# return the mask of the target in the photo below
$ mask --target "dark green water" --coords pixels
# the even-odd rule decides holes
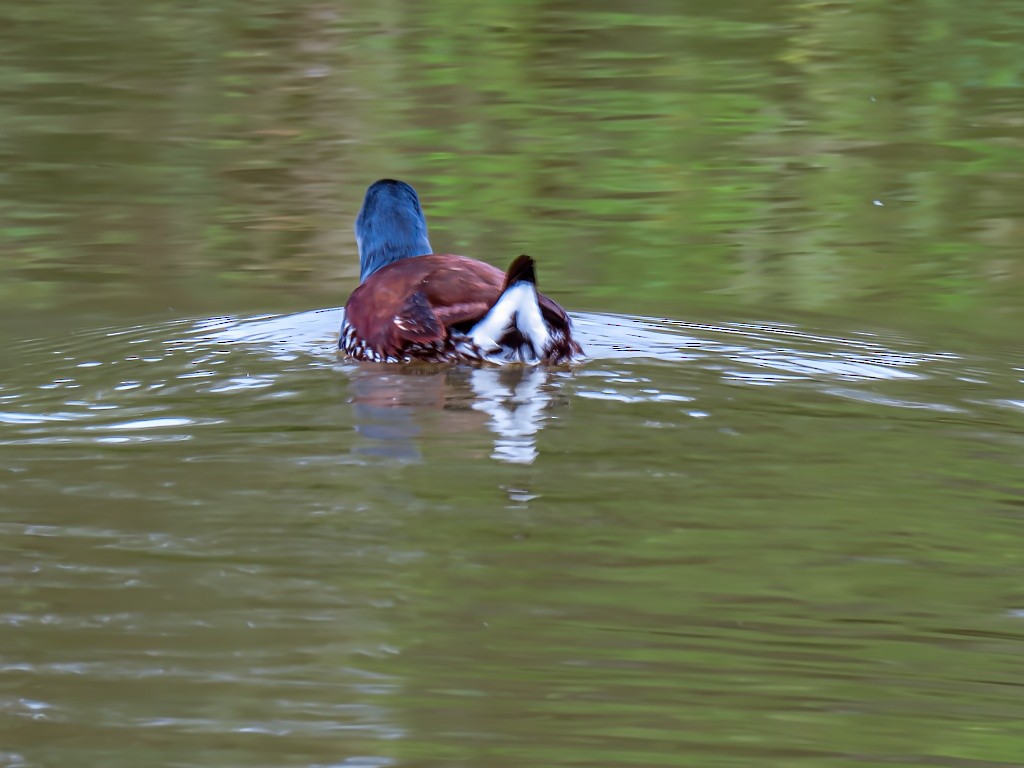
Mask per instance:
[[[0,767],[75,766],[339,767],[430,766],[926,766],[976,768],[1024,765],[1024,276],[1024,18],[1015,2],[805,3],[576,3],[102,2],[0,2]],[[570,371],[362,366],[334,357],[340,306],[357,279],[351,224],[366,184],[383,175],[408,179],[421,191],[436,247],[504,264],[521,251],[536,256],[544,289],[571,309],[590,361]]]

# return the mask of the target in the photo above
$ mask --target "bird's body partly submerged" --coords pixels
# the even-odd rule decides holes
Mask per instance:
[[[533,259],[524,255],[515,259],[507,272],[468,257],[451,254],[431,254],[425,219],[414,189],[403,182],[386,179],[371,184],[356,222],[356,238],[360,254],[361,282],[347,301],[339,348],[351,358],[380,362],[509,362],[563,364],[582,356],[581,348],[572,337],[570,318],[557,303],[536,291]]]

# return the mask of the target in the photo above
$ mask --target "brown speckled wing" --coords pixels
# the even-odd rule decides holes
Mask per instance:
[[[400,260],[379,270],[355,290],[346,305],[346,322],[366,347],[382,359],[402,357],[409,347],[434,347],[440,350],[450,344],[450,328],[471,323],[483,316],[499,295],[504,274],[492,266],[465,257],[453,255],[430,255]]]

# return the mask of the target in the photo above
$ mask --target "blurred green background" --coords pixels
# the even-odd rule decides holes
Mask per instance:
[[[539,258],[542,284],[573,308],[684,317],[698,313],[783,319],[799,312],[828,313],[898,326],[940,323],[962,330],[996,332],[1019,327],[1024,286],[1024,17],[1013,0],[876,2],[640,2],[631,5],[608,2],[422,2],[101,0],[87,4],[49,0],[0,6],[0,300],[7,310],[78,308],[118,314],[170,310],[178,315],[254,309],[279,310],[342,304],[357,275],[351,225],[366,185],[382,175],[404,178],[420,189],[436,247],[504,264],[523,250]]]

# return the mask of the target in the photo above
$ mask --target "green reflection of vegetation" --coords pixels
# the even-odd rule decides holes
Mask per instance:
[[[941,310],[980,324],[982,310],[1016,311],[1024,280],[1020,202],[1024,195],[1024,153],[1019,116],[1024,110],[1024,26],[1011,0],[965,5],[944,0],[900,4],[813,2],[743,5],[653,2],[628,12],[588,3],[393,2],[369,6],[336,2],[218,2],[187,9],[156,0],[134,5],[110,1],[105,15],[69,2],[10,5],[0,12],[0,240],[3,301],[55,307],[84,284],[100,295],[209,292],[211,307],[224,286],[282,285],[311,292],[329,284],[340,302],[355,273],[350,225],[366,182],[383,175],[405,176],[422,190],[439,249],[467,252],[500,263],[525,250],[542,259],[544,280],[582,307],[685,315],[693,301],[860,313]]]

